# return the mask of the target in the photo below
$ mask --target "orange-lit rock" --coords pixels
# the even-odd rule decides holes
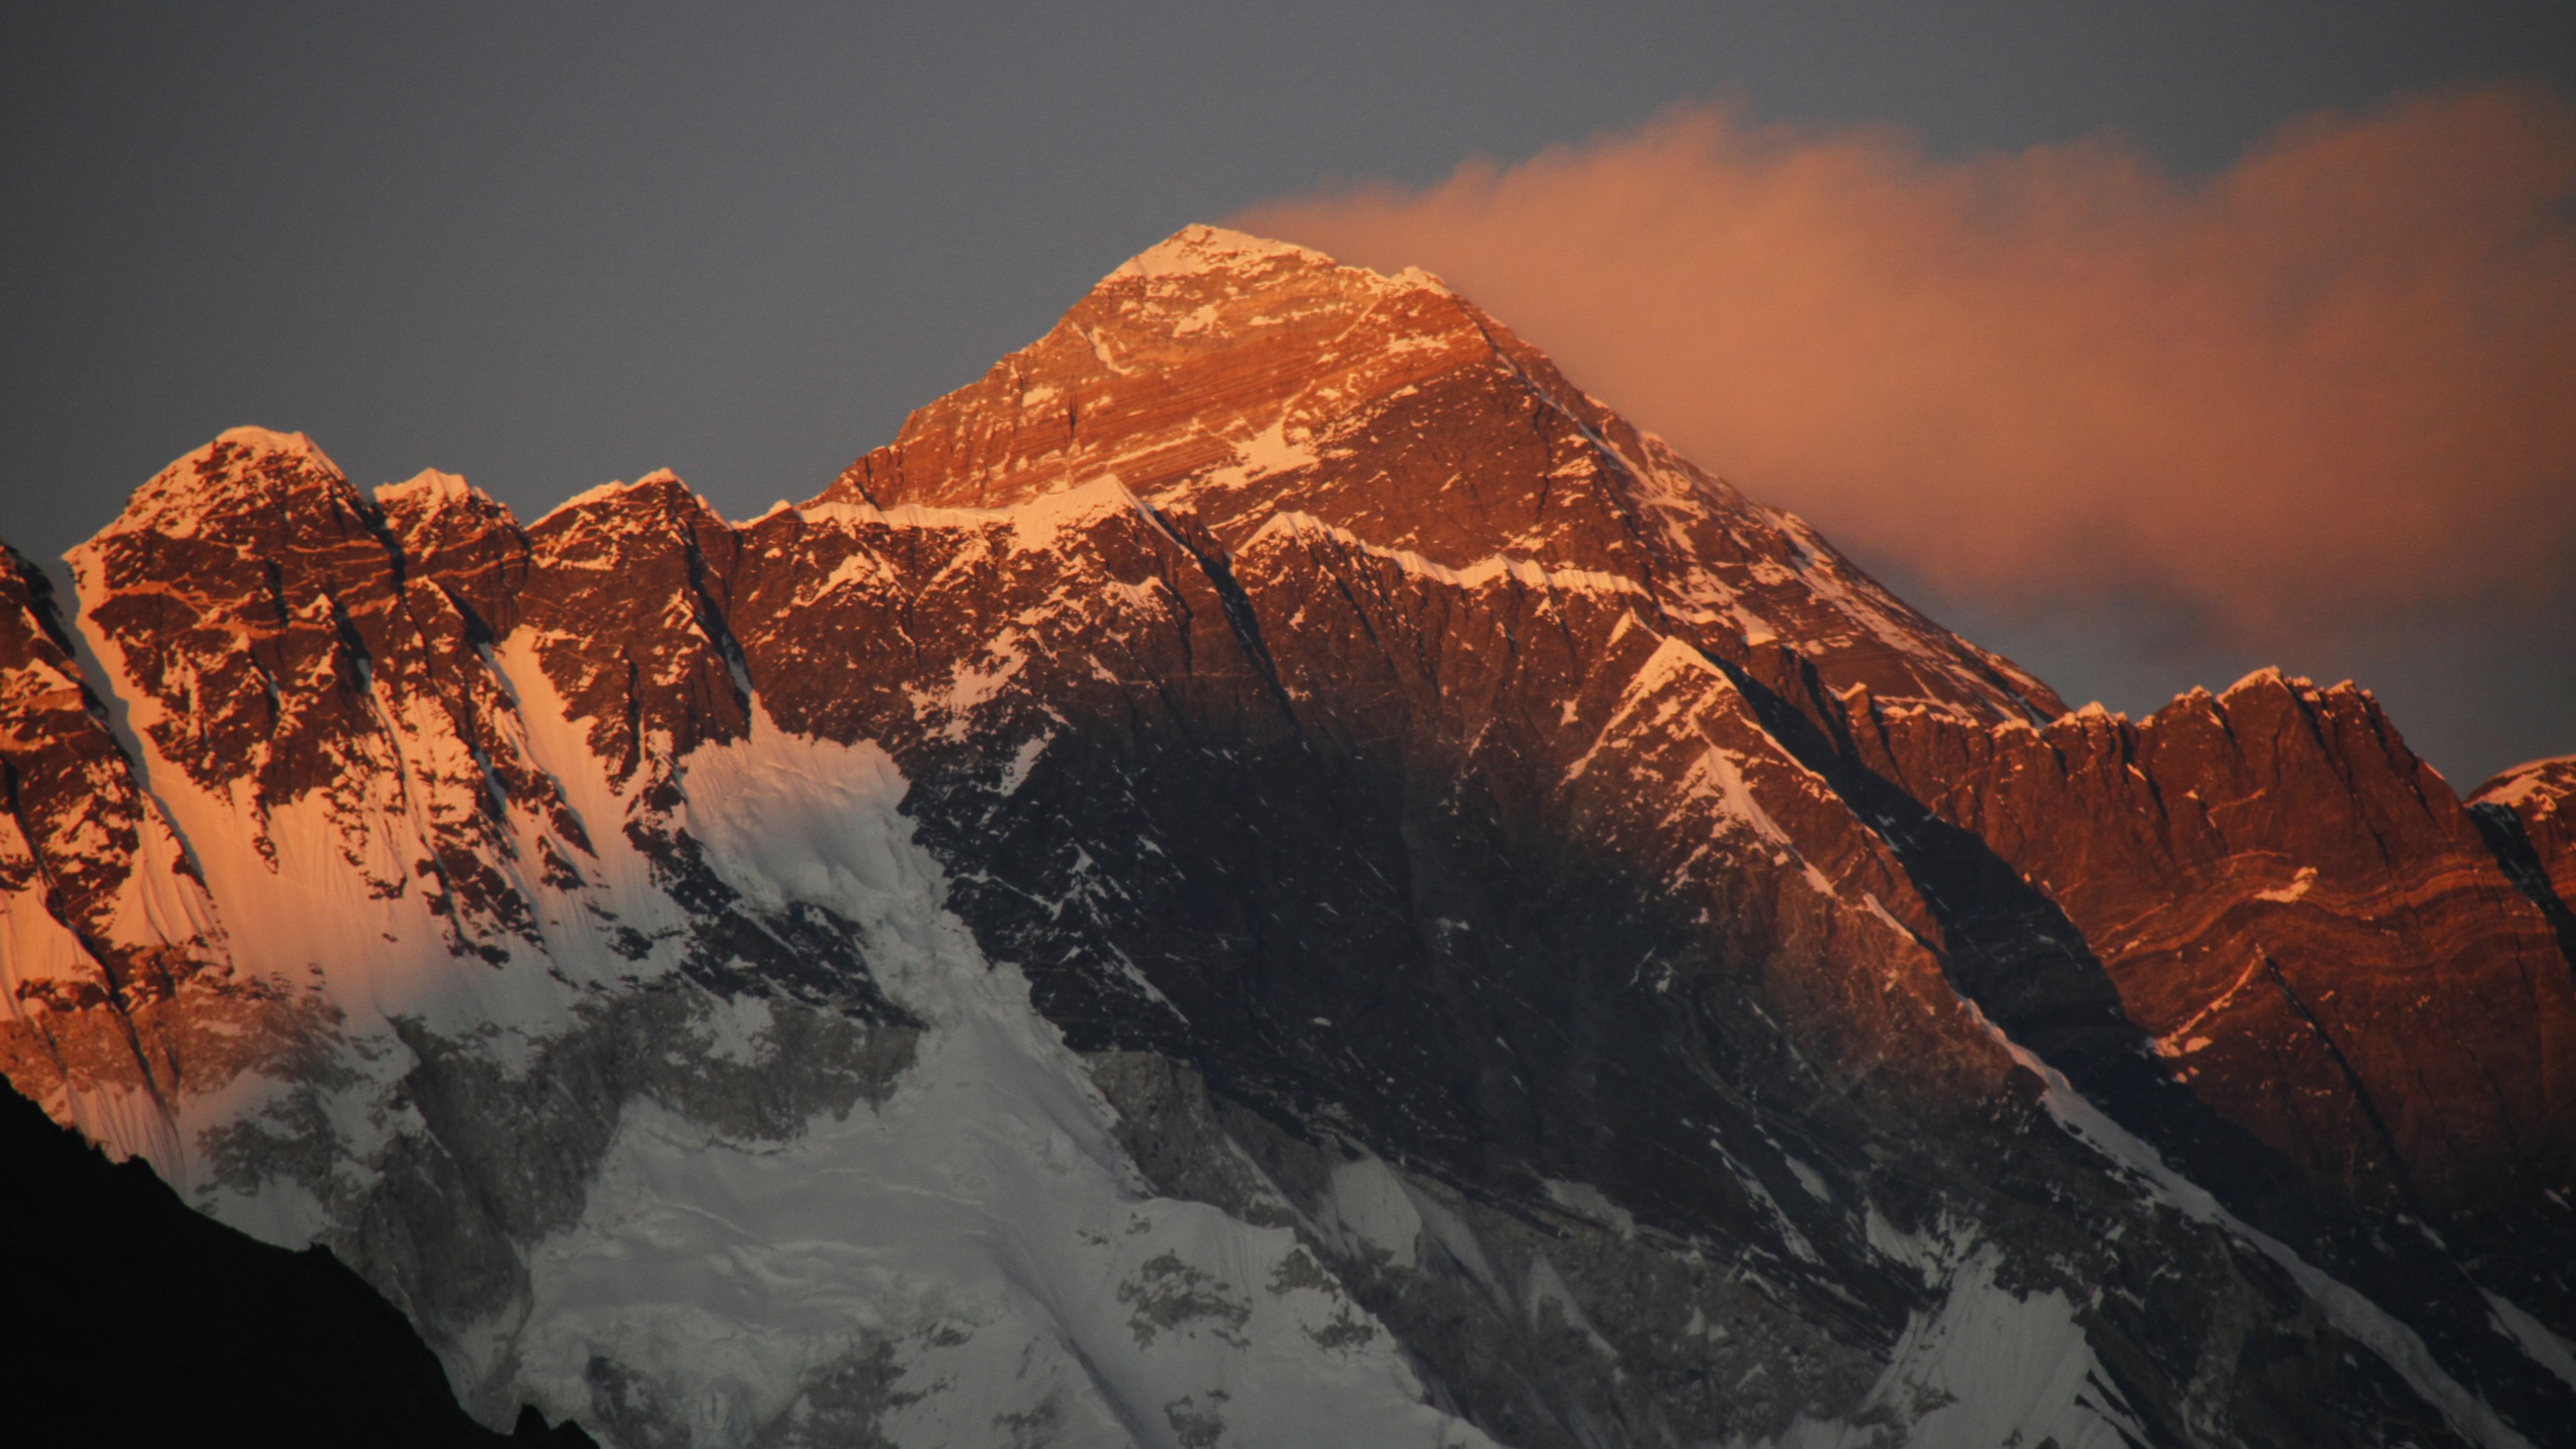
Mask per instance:
[[[1456,1442],[1462,1420],[1516,1443],[1778,1440],[1802,1422],[1921,1428],[1954,1399],[1925,1344],[2003,1332],[1993,1351],[2028,1438],[2444,1443],[2559,1422],[2576,1404],[2532,1334],[2576,1328],[2563,1253],[2576,1188],[2576,981],[2540,892],[2562,858],[2551,775],[2491,786],[2474,812],[2408,752],[2368,695],[2261,675],[2134,723],[2062,702],[1894,599],[1804,526],[1637,433],[1473,306],[1420,273],[1378,276],[1310,252],[1193,227],[1109,276],[1045,338],[913,419],[807,503],[730,522],[659,473],[573,499],[526,527],[460,480],[430,474],[362,496],[306,439],[229,432],[138,491],[125,516],[74,555],[90,674],[57,607],[24,565],[0,575],[1,844],[12,995],[0,1064],[54,1110],[189,1184],[200,1201],[347,1256],[415,1316],[471,1406],[536,1402],[642,1443],[671,1405],[749,1394],[858,1437],[920,1409],[886,1372],[984,1384],[979,1424],[1035,1413],[1258,1430],[1242,1402],[1320,1403],[1326,1381]],[[720,1293],[727,1321],[795,1350],[746,1364],[633,1336],[697,1322],[704,1300],[653,1298],[713,1264],[754,1264]],[[929,1272],[1010,1285],[972,1313],[904,1297],[907,1336],[817,1339],[811,1323],[876,1321]]]

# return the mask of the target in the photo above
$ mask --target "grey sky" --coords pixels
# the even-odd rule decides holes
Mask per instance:
[[[96,529],[155,468],[237,422],[307,431],[363,485],[435,466],[463,473],[530,516],[582,487],[668,465],[734,515],[809,494],[924,403],[1036,335],[1107,268],[1182,224],[1338,180],[1430,181],[1473,154],[1509,161],[1709,95],[1739,96],[1758,118],[1906,124],[1948,153],[2120,130],[2182,170],[2214,169],[2279,120],[2324,106],[2368,106],[2403,88],[2522,75],[2576,95],[2576,5],[1809,5],[1569,5],[964,7],[444,5],[12,5],[0,19],[1,405],[16,445],[0,483],[0,536],[47,557]],[[2410,738],[2463,783],[2516,756],[2576,750],[2576,629],[2564,618],[2509,620],[2497,648],[2462,649],[2467,621],[2438,621],[2366,662]],[[1975,602],[1924,598],[1935,612],[2083,696],[2135,709],[2241,661],[2187,658],[2113,630],[1981,621]]]

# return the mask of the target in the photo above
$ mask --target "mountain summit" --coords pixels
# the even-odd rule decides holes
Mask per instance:
[[[1188,509],[1220,547],[1232,550],[1273,520],[1314,520],[1372,547],[1409,553],[1455,571],[1512,561],[1632,583],[1698,643],[1740,657],[1752,642],[1793,636],[1836,688],[1864,682],[1882,696],[1961,703],[1985,717],[2052,716],[2064,706],[2036,680],[1941,629],[1878,587],[1797,519],[1755,506],[1578,390],[1498,322],[1418,269],[1389,278],[1295,247],[1204,226],[1189,228],[1117,269],[1036,344],[999,362],[981,381],[913,414],[894,443],[859,459],[822,499],[977,508],[1012,506],[1106,478],[1160,510]]]
[[[531,523],[444,473],[361,493],[304,438],[241,428],[171,465],[71,560],[75,608],[16,554],[0,574],[0,901],[7,933],[0,1071],[65,1122],[153,1167],[205,1211],[277,1243],[324,1243],[402,1308],[487,1423],[529,1405],[616,1444],[2529,1444],[2576,1411],[2576,960],[2554,766],[2508,775],[2463,804],[2362,691],[2261,674],[2137,721],[2084,709],[1899,602],[1797,518],[1755,504],[1584,394],[1495,320],[1419,271],[1386,278],[1280,243],[1194,226],[1117,269],[1040,340],[913,418],[804,504],[729,522],[667,473],[585,492]]]

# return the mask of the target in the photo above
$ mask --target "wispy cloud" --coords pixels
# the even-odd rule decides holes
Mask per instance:
[[[2366,115],[2320,114],[2287,126],[2216,177],[2178,181],[2133,147],[2108,138],[1963,159],[1933,158],[1892,128],[1821,130],[1750,124],[1730,107],[1699,107],[1508,168],[1476,163],[1430,189],[1371,188],[1284,201],[1233,220],[1381,268],[1426,265],[1557,357],[1572,377],[1760,499],[1796,509],[1858,549],[1943,589],[2029,610],[2147,596],[2204,622],[2213,640],[2289,642],[2350,630],[2416,607],[2536,599],[2566,585],[2576,538],[2576,114],[2544,92],[2492,87],[2406,99]]]

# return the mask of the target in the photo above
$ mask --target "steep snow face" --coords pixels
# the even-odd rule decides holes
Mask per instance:
[[[1987,1446],[2054,1443],[2068,1449],[2122,1449],[2152,1441],[2103,1368],[2079,1325],[2074,1303],[2055,1290],[2019,1295],[1996,1282],[2002,1255],[1990,1246],[1976,1246],[1953,1270],[1940,1309],[1910,1322],[1889,1366],[1856,1422],[1802,1423],[1781,1439],[1779,1449],[1860,1449],[1883,1442],[1884,1426],[1869,1419],[1875,1413],[1909,1425],[1905,1443],[1917,1449],[1983,1449]]]
[[[1306,1258],[1293,1233],[1147,1194],[1110,1133],[1112,1113],[1054,1030],[1033,1011],[1018,971],[989,963],[944,902],[944,877],[898,809],[906,782],[881,748],[800,739],[759,718],[747,738],[702,748],[683,762],[684,820],[725,882],[762,907],[805,902],[853,923],[888,994],[927,1024],[912,1065],[874,1108],[818,1117],[785,1143],[743,1142],[668,1110],[631,1112],[606,1152],[580,1221],[533,1247],[527,1319],[495,1346],[515,1368],[513,1392],[636,1441],[741,1444],[788,1427],[817,1443],[872,1432],[898,1443],[1208,1444],[1485,1444],[1482,1434],[1424,1404],[1424,1388],[1395,1345]]]

